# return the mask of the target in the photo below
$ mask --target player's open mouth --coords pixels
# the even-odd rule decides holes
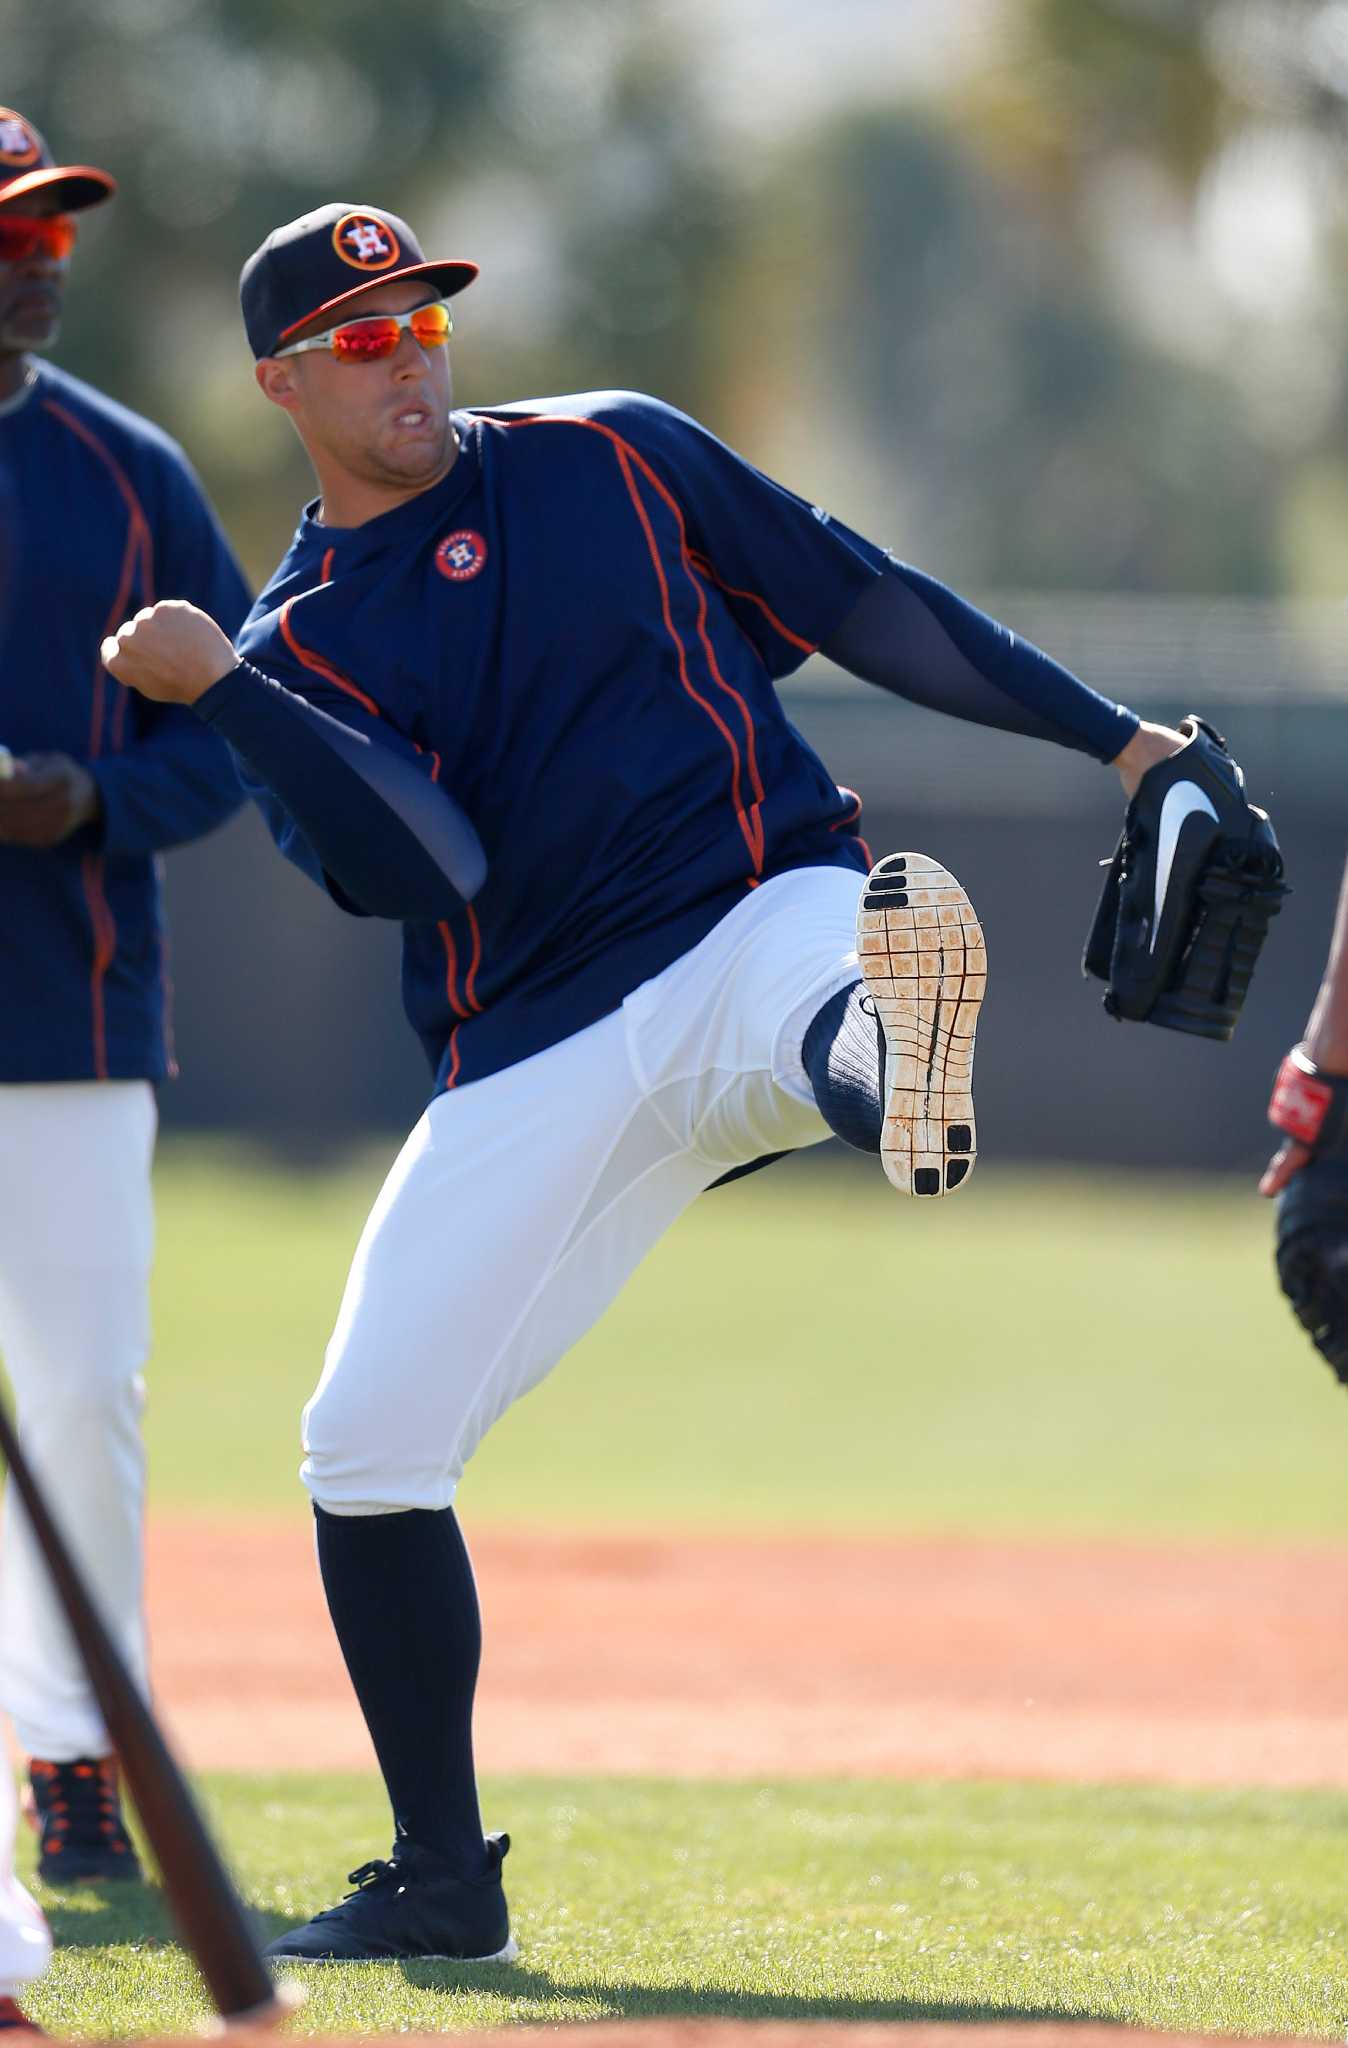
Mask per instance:
[[[395,426],[402,428],[418,428],[428,423],[430,416],[428,412],[422,409],[411,409],[396,414],[394,422]]]

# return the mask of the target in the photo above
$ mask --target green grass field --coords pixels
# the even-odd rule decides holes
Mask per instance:
[[[506,1866],[523,1960],[512,1969],[428,1964],[310,1970],[297,2032],[458,2030],[476,2026],[658,2015],[892,2020],[1090,2018],[1163,2028],[1342,2035],[1348,2016],[1348,1962],[1342,1936],[1342,1865],[1348,1798],[1254,1792],[1225,1794],[993,1785],[793,1784],[789,1787],[526,1779],[488,1784],[485,1812],[514,1831],[519,1856]],[[172,1936],[158,1893],[45,1897],[62,1945],[51,1973],[28,2002],[44,2026],[75,2035],[185,2032],[205,2014],[201,1990]],[[385,1818],[368,1783],[294,1778],[213,1781],[209,1793],[229,1851],[266,1938],[330,1899],[353,1850],[381,1841]]]
[[[1337,1539],[1348,1532],[1348,1405],[1285,1309],[1271,1278],[1271,1211],[1242,1183],[1016,1172],[987,1167],[958,1199],[925,1206],[891,1197],[873,1167],[796,1161],[698,1202],[645,1265],[603,1324],[489,1438],[463,1488],[468,1516],[585,1524],[653,1521],[708,1525]],[[386,1162],[372,1153],[326,1176],[270,1170],[227,1148],[167,1145],[161,1154],[155,1350],[148,1421],[155,1497],[161,1502],[301,1508],[297,1416],[318,1372],[350,1255]]]
[[[1268,1211],[1244,1185],[982,1170],[966,1196],[926,1208],[890,1197],[872,1169],[795,1163],[697,1204],[587,1343],[490,1438],[464,1489],[465,1516],[580,1526],[606,1523],[1340,1541],[1348,1531],[1348,1409],[1274,1292]],[[489,1786],[485,1814],[517,1838],[507,1875],[524,1961],[511,1971],[371,1967],[315,1975],[299,2031],[393,2031],[656,2014],[887,2018],[1090,2017],[1163,2027],[1345,2037],[1348,2001],[1342,1877],[1348,1798],[1334,1794],[939,1784],[751,1785],[518,1779]],[[149,1431],[156,1503],[306,1512],[296,1478],[298,1411],[316,1375],[349,1256],[385,1162],[369,1153],[323,1175],[282,1170],[225,1146],[168,1142],[157,1173],[160,1232]],[[30,2006],[49,2028],[83,2038],[180,2032],[203,2014],[201,1992],[153,1890],[47,1900],[61,1948]],[[383,1799],[369,1780],[221,1778],[207,1787],[233,1862],[267,1933],[337,1897],[346,1868],[387,1846]]]

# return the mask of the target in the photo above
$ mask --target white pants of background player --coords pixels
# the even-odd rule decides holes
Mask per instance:
[[[51,1954],[51,1936],[43,1914],[13,1873],[13,1848],[17,1809],[14,1784],[6,1760],[0,1755],[0,1996],[13,1996],[44,1972]]]
[[[854,921],[864,877],[844,869],[812,868],[777,877],[751,893],[694,949],[630,995],[620,1011],[527,1061],[435,1099],[410,1136],[380,1193],[359,1244],[318,1389],[305,1412],[303,1479],[316,1501],[331,1513],[361,1515],[449,1506],[467,1461],[491,1424],[540,1381],[611,1303],[633,1270],[685,1207],[727,1169],[768,1153],[813,1144],[829,1136],[801,1066],[801,1039],[820,1005],[858,976]]]
[[[153,1243],[150,1171],[156,1124],[155,1094],[147,1081],[0,1085],[0,1352],[14,1386],[22,1443],[118,1646],[144,1686],[145,1650],[142,1614],[144,1460],[140,1424],[149,1333],[148,1285]],[[20,1504],[10,1488],[0,1546],[0,1700],[26,1753],[57,1762],[109,1752],[107,1732]]]

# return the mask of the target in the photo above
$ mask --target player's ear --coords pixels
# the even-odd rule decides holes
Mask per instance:
[[[298,384],[292,360],[283,360],[276,358],[262,358],[255,363],[255,378],[263,394],[273,403],[288,411],[294,410],[299,398]]]

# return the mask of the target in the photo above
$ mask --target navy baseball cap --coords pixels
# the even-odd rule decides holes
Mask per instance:
[[[467,261],[427,262],[411,228],[399,217],[377,208],[336,202],[313,211],[273,231],[244,265],[240,280],[240,296],[247,337],[256,359],[272,355],[312,319],[338,310],[377,286],[408,278],[427,278],[444,298],[461,291],[478,276],[478,265]]]
[[[0,206],[41,191],[53,193],[64,212],[83,210],[109,198],[116,191],[116,182],[109,174],[90,166],[58,166],[44,139],[26,117],[7,107],[0,106]]]

